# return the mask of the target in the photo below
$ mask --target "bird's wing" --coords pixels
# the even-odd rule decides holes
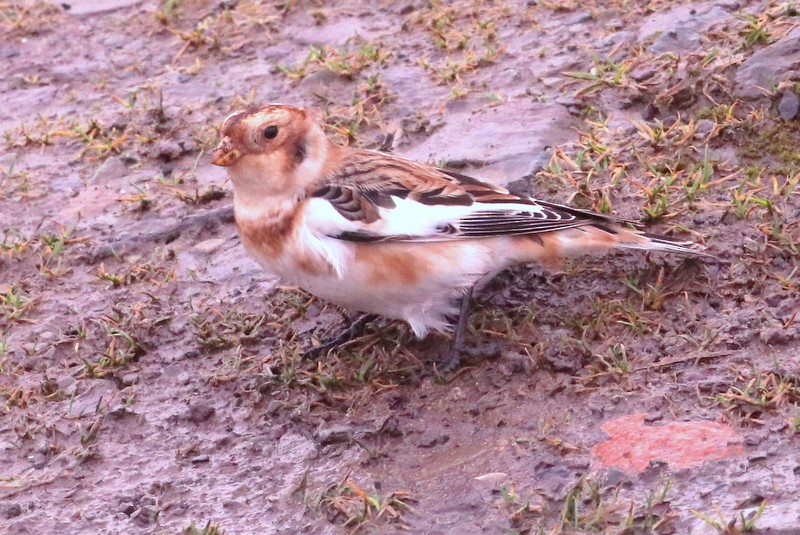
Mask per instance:
[[[317,229],[328,236],[344,240],[364,242],[385,241],[434,241],[542,233],[591,224],[595,225],[623,221],[612,217],[513,194],[504,188],[486,183],[468,176],[404,159],[393,155],[361,150],[351,150],[338,170],[327,177],[323,185],[313,193],[308,203],[307,212]]]

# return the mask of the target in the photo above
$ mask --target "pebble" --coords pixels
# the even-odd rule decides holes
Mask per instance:
[[[127,165],[134,165],[138,164],[141,160],[140,156],[136,153],[132,151],[125,151],[120,154],[120,159]]]
[[[128,174],[128,169],[119,157],[113,156],[106,159],[96,170],[91,177],[91,181],[94,182],[115,179]]]
[[[129,37],[121,34],[116,35],[112,35],[103,40],[104,47],[109,48],[119,49],[124,47],[129,41]]]
[[[75,196],[80,193],[82,186],[82,182],[79,175],[76,173],[70,173],[70,174],[63,176],[60,180],[51,182],[48,187],[51,192],[56,193],[64,192],[71,196]]]
[[[785,120],[789,120],[793,119],[797,116],[800,105],[800,99],[794,91],[790,90],[784,93],[778,106],[778,111],[781,118]]]
[[[4,517],[9,519],[17,517],[22,514],[22,508],[19,503],[8,503],[10,504],[3,505],[0,509],[0,511]]]
[[[437,432],[426,432],[422,437],[417,443],[417,446],[421,448],[431,448],[437,445],[447,443],[450,439],[449,435],[442,434]]]
[[[194,246],[194,250],[201,253],[207,254],[211,254],[221,247],[227,240],[222,238],[212,238],[198,243]]]
[[[169,162],[178,158],[185,152],[178,142],[170,139],[162,139],[156,143],[153,149],[153,154],[157,157]]]
[[[9,167],[16,163],[18,157],[18,153],[14,152],[9,152],[3,155],[0,155],[0,167]]]
[[[143,506],[132,514],[130,517],[135,523],[141,526],[146,526],[152,524],[156,520],[158,516],[159,510],[149,506]]]
[[[39,335],[39,341],[42,342],[48,342],[53,340],[55,336],[53,332],[51,331],[42,331]]]
[[[775,346],[786,345],[797,337],[797,331],[786,329],[779,327],[774,327],[772,328],[766,328],[761,330],[759,334],[760,341],[765,344],[771,346]]]
[[[695,133],[694,135],[695,139],[701,139],[707,137],[713,130],[715,125],[714,121],[707,119],[702,119],[697,122]]]
[[[75,387],[76,379],[71,376],[65,376],[58,379],[57,384],[58,390],[64,391],[68,396],[72,393],[71,389]]]
[[[273,399],[269,403],[266,409],[267,414],[273,416],[277,414],[284,405],[285,404],[282,400]]]
[[[121,381],[125,386],[129,386],[135,384],[139,382],[139,373],[130,372],[132,373],[127,373],[122,377]]]
[[[186,421],[197,424],[205,422],[212,418],[215,413],[215,409],[212,407],[203,403],[194,402],[196,403],[191,403],[181,418]]]
[[[317,430],[315,436],[320,444],[325,444],[347,442],[354,436],[358,429],[354,426],[343,424],[334,424]]]
[[[603,479],[603,483],[605,487],[615,487],[621,483],[625,483],[629,484],[632,482],[630,478],[624,471],[613,468],[610,468],[606,473]]]

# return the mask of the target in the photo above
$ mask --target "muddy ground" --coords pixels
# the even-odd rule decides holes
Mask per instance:
[[[418,533],[799,533],[800,309],[800,197],[798,104],[800,17],[790,4],[720,0],[706,3],[654,2],[326,2],[71,0],[56,4],[0,0],[0,144],[0,532],[21,533]],[[435,374],[436,350],[448,342],[444,335],[416,343],[404,324],[379,320],[355,341],[315,363],[300,362],[299,354],[347,325],[342,312],[265,274],[244,254],[231,219],[232,192],[224,172],[208,162],[222,118],[254,101],[313,106],[338,142],[376,147],[386,129],[401,128],[396,153],[460,170],[550,199],[644,220],[649,231],[696,240],[717,258],[693,259],[629,253],[572,261],[547,272],[530,265],[507,272],[481,297],[470,320],[471,344],[499,346],[492,359],[469,360],[445,378]]]

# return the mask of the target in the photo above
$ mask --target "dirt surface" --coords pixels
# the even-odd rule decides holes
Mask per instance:
[[[800,225],[798,89],[800,17],[789,4],[727,0],[691,5],[679,2],[310,2],[77,0],[54,4],[0,0],[0,144],[0,533],[393,533],[738,533],[800,533],[798,433],[800,426]],[[395,153],[444,165],[549,199],[645,220],[649,230],[702,242],[715,259],[616,254],[602,259],[576,259],[548,272],[526,265],[500,276],[472,311],[469,340],[476,346],[496,347],[492,358],[469,360],[446,378],[434,373],[445,335],[415,342],[406,325],[382,320],[370,324],[365,335],[315,363],[299,361],[299,354],[347,325],[340,310],[272,279],[244,254],[231,219],[231,189],[222,170],[209,165],[218,126],[227,114],[255,101],[314,106],[338,142],[375,147],[387,129],[401,128]]]

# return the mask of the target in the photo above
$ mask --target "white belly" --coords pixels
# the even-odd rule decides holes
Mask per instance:
[[[458,310],[458,300],[463,293],[489,272],[497,272],[497,257],[491,254],[491,248],[479,240],[430,243],[404,243],[398,242],[365,244],[337,241],[336,247],[343,245],[345,249],[339,251],[342,270],[338,271],[331,268],[315,273],[300,269],[294,260],[295,256],[289,251],[280,259],[266,259],[251,250],[252,255],[269,271],[274,272],[287,282],[349,310],[374,313],[387,317],[407,321],[419,338],[431,330],[447,331],[451,326],[449,321]]]

